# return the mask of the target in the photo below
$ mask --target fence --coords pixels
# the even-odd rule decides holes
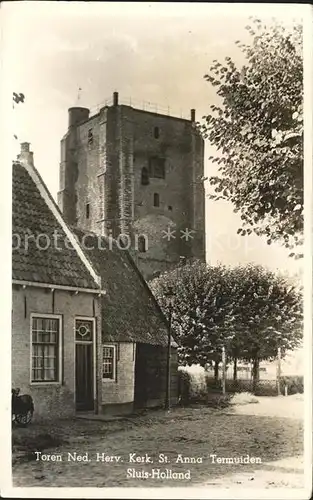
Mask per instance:
[[[190,120],[190,110],[187,112],[182,110],[178,110],[169,106],[162,105],[148,101],[130,98],[119,98],[119,104],[128,106],[145,111],[185,119]],[[90,108],[90,117],[100,112],[100,109],[104,107],[113,105],[113,98],[111,97],[107,99]]]
[[[221,377],[216,381],[210,373],[204,370],[189,370],[185,367],[179,368],[179,394],[181,402],[187,404],[194,402],[202,403],[206,402],[214,395],[219,396],[222,392],[222,382]],[[288,376],[284,375],[280,377],[280,388],[282,394],[289,395],[304,392],[304,383],[303,376]],[[225,382],[225,386],[226,394],[230,395],[239,392],[253,392],[253,384],[252,379],[238,379],[235,381],[228,377]],[[277,379],[262,379],[257,382],[256,390],[253,393],[257,396],[277,396],[278,392]]]
[[[268,367],[260,366],[259,369],[259,380],[276,380],[276,366],[272,366]],[[252,365],[249,364],[245,365],[237,365],[237,380],[252,380]],[[233,364],[226,365],[226,379],[233,379],[234,372],[234,368]],[[207,367],[206,371],[209,375],[214,376],[214,371],[212,367]],[[223,377],[222,376],[222,369],[220,365],[219,370],[219,378]]]

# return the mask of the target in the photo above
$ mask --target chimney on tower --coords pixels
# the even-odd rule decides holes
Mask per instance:
[[[30,143],[26,142],[22,142],[24,143],[21,143],[21,150],[19,155],[18,156],[18,160],[20,161],[28,164],[34,166],[33,152],[31,151],[30,150]]]
[[[190,116],[191,121],[194,122],[195,122],[196,112],[196,110],[195,109],[191,109]]]
[[[113,95],[113,105],[116,106],[118,105],[118,100],[119,96],[118,92],[114,92]]]

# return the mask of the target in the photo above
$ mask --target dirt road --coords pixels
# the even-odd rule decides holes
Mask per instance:
[[[302,487],[303,473],[301,458],[303,451],[302,421],[294,416],[276,416],[273,406],[282,414],[282,405],[277,398],[259,398],[261,402],[240,407],[218,410],[201,406],[192,408],[176,408],[169,414],[163,411],[149,412],[143,416],[110,422],[86,421],[61,422],[52,427],[33,424],[28,429],[16,429],[13,438],[15,445],[13,472],[15,486],[64,486],[71,487],[84,486],[92,487],[133,486],[141,487],[162,486],[203,486],[251,485],[262,482],[263,487],[278,487],[286,484],[290,487]],[[44,441],[44,436],[57,444],[46,449],[40,443]],[[266,414],[269,403],[271,407],[272,416]],[[57,455],[62,460],[50,458]],[[43,455],[33,454],[42,450]],[[297,416],[301,415],[301,410],[297,409]]]

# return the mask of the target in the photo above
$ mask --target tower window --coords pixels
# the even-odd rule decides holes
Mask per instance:
[[[165,159],[156,157],[152,157],[149,161],[149,171],[150,177],[154,178],[165,179]]]
[[[154,205],[155,207],[159,207],[160,205],[160,200],[159,195],[158,193],[154,193]]]
[[[148,185],[149,183],[149,173],[147,168],[145,167],[143,167],[141,173],[141,184],[144,185]]]
[[[92,129],[89,129],[88,132],[88,144],[89,146],[93,144],[93,133]]]
[[[138,248],[139,252],[143,253],[147,251],[146,239],[145,236],[141,235],[138,238]]]
[[[172,211],[172,206],[170,204],[168,207],[169,212],[170,211]]]
[[[158,139],[159,137],[159,127],[154,127],[154,138]]]
[[[90,215],[90,203],[87,203],[86,206],[86,219],[89,219]]]

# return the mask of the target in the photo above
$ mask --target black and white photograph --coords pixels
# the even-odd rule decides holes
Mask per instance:
[[[65,2],[1,2],[2,51],[3,159],[1,210],[5,216],[1,260],[8,273],[2,284],[3,375],[3,435],[1,494],[6,497],[81,498],[275,498],[310,499],[312,491],[312,155],[312,9],[307,5],[295,4],[128,2]]]

